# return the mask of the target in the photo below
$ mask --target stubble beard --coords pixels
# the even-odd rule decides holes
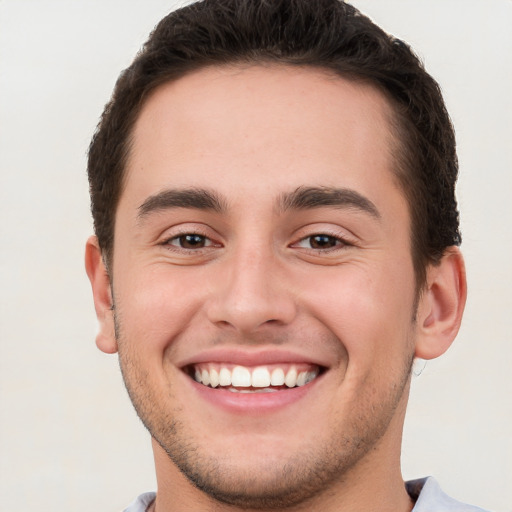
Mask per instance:
[[[306,445],[297,453],[292,454],[285,460],[274,461],[265,467],[241,467],[230,463],[228,459],[221,461],[212,455],[192,437],[186,424],[180,420],[180,407],[165,411],[158,407],[162,401],[148,383],[151,377],[138,363],[121,334],[122,330],[116,318],[116,337],[118,342],[120,367],[127,390],[139,418],[173,463],[193,485],[214,500],[244,509],[270,510],[287,509],[308,502],[345,479],[355,465],[361,462],[369,451],[376,446],[387,430],[391,421],[407,390],[414,357],[409,353],[404,359],[401,373],[392,386],[385,391],[375,388],[360,398],[359,402],[372,404],[357,415],[350,429],[334,428],[329,439],[321,444]],[[179,403],[170,390],[167,403]]]

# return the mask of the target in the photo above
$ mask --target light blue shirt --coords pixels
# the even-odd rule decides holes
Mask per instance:
[[[450,497],[443,492],[436,480],[432,477],[429,477],[406,482],[406,489],[413,500],[415,500],[415,505],[412,512],[487,512],[483,509],[460,502]]]
[[[416,503],[412,512],[487,512],[483,509],[462,503],[450,497],[443,492],[435,479],[431,477],[406,482],[406,488],[411,497]],[[126,512],[145,512],[156,496],[156,492],[148,492],[141,495],[123,511]]]

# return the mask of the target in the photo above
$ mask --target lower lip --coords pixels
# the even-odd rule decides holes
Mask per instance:
[[[255,392],[251,393],[235,392],[217,388],[213,388],[200,384],[189,378],[190,383],[202,399],[226,410],[231,413],[250,414],[259,415],[257,414],[276,411],[299,401],[316,388],[317,381],[322,377],[318,377],[309,383],[303,386],[271,392]]]

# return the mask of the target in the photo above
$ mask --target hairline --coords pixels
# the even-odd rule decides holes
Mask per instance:
[[[357,73],[357,70],[347,71],[337,70],[331,65],[297,62],[287,58],[280,59],[265,55],[255,55],[251,57],[236,58],[226,62],[197,62],[189,68],[176,71],[170,70],[155,79],[141,92],[138,103],[130,112],[130,124],[123,146],[123,157],[120,164],[121,169],[115,207],[113,211],[110,245],[101,249],[106,267],[112,272],[115,243],[115,230],[118,207],[125,188],[129,173],[128,169],[134,146],[136,125],[146,104],[161,88],[194,74],[209,69],[243,70],[252,67],[302,69],[315,70],[326,77],[343,80],[353,83],[359,83],[370,87],[375,91],[379,92],[388,108],[384,110],[384,118],[388,125],[388,152],[391,163],[391,172],[393,180],[406,202],[409,222],[409,248],[414,268],[416,287],[416,296],[419,296],[426,283],[426,270],[429,263],[437,263],[425,261],[420,250],[417,246],[418,235],[417,231],[419,219],[414,215],[415,210],[412,203],[415,199],[414,186],[407,185],[411,172],[412,162],[407,162],[410,153],[406,127],[409,120],[401,111],[401,106],[385,87],[374,79]]]

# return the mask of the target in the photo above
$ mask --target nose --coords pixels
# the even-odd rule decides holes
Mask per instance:
[[[291,323],[296,315],[296,305],[293,292],[287,282],[285,263],[280,261],[271,251],[259,250],[246,251],[242,250],[226,259],[216,271],[215,282],[217,283],[212,293],[207,312],[210,321],[220,327],[233,329],[242,334],[250,334],[263,327],[272,326],[284,326]]]

